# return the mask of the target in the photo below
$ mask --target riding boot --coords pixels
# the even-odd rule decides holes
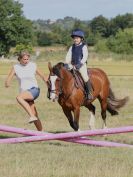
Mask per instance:
[[[89,79],[86,83],[85,81],[85,85],[86,95],[87,99],[92,100],[93,98],[92,90],[93,91],[91,84]]]

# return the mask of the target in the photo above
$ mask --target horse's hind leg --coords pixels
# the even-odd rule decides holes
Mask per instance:
[[[68,108],[64,107],[66,108],[62,107],[63,111],[67,118],[71,127],[75,130],[73,119],[73,117],[71,112]]]
[[[90,115],[89,125],[90,130],[91,129],[95,129],[95,106],[94,105],[90,103],[91,104],[86,105],[85,107],[89,109],[91,117]]]

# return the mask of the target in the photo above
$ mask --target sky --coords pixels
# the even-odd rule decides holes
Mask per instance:
[[[18,0],[19,2],[23,4],[23,11],[25,16],[29,19],[34,20],[41,19],[45,20],[49,19],[54,20],[58,19],[62,19],[67,16],[73,17],[82,20],[90,20],[97,16],[102,15],[107,18],[112,18],[120,14],[121,15],[127,13],[133,13],[133,0]]]

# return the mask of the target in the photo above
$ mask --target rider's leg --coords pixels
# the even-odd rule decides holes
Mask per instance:
[[[82,66],[79,70],[80,73],[85,83],[85,87],[87,95],[87,99],[93,99],[93,94],[92,93],[93,91],[90,81],[87,70],[87,67],[85,63],[83,66],[82,64]]]
[[[89,79],[86,83],[85,81],[85,86],[87,94],[88,92],[87,98],[91,100],[92,98],[93,100],[93,93],[92,95],[93,90]]]

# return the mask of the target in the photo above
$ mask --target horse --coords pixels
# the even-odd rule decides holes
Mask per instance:
[[[58,100],[58,102],[62,108],[63,111],[68,120],[71,127],[76,131],[78,131],[79,127],[79,123],[80,109],[81,106],[84,106],[90,111],[91,115],[89,123],[89,128],[91,129],[95,129],[95,107],[92,102],[96,99],[98,99],[100,103],[101,107],[101,116],[103,120],[103,127],[101,128],[107,128],[106,119],[106,111],[108,111],[112,116],[117,115],[118,115],[118,109],[124,106],[128,100],[128,96],[121,99],[117,99],[114,94],[111,88],[109,80],[105,72],[102,70],[98,68],[90,68],[88,69],[88,73],[93,89],[93,100],[87,100],[85,96],[85,92],[83,88],[77,86],[75,79],[72,73],[67,69],[66,68],[64,63],[60,62],[55,65],[52,67],[51,63],[49,61],[48,66],[49,70],[48,87],[48,98],[53,101]]]

